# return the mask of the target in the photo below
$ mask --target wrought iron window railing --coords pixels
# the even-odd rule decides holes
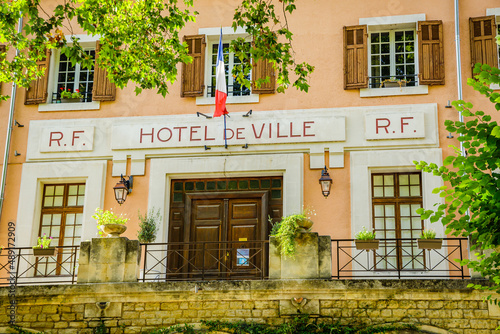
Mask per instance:
[[[404,74],[406,75],[384,76],[369,76],[369,88],[385,88],[389,87],[389,84],[386,85],[385,82],[391,81],[395,81],[396,83],[395,85],[391,85],[391,87],[413,87],[418,86],[418,74]],[[401,84],[397,83],[400,80]]]
[[[332,261],[334,265],[332,269],[332,279],[372,278],[421,278],[460,279],[470,278],[467,268],[463,267],[457,262],[467,257],[467,238],[443,238],[442,248],[428,250],[418,249],[416,239],[381,239],[378,250],[357,250],[354,239],[332,239]]]
[[[240,84],[236,84],[234,85],[227,85],[227,91],[228,97],[233,96],[248,96],[251,94],[251,90],[245,86],[244,86]],[[216,86],[207,86],[207,97],[215,97]]]
[[[80,94],[84,97],[77,99],[71,99],[75,101],[71,101],[73,102],[92,102],[92,91],[84,92],[86,91],[80,91]],[[52,103],[68,103],[64,101],[68,100],[66,99],[61,98],[60,93],[61,92],[55,92],[53,93],[52,94]]]
[[[32,247],[20,247],[3,249],[0,255],[0,286],[17,285],[67,284],[75,284],[77,277],[77,266],[80,246],[56,246],[57,251],[56,255],[39,257],[34,256]]]

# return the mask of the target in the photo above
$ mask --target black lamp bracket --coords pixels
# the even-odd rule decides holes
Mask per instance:
[[[121,176],[121,181],[127,188],[129,193],[133,192],[132,191],[133,185],[133,175],[129,176],[128,180],[125,179],[122,173]]]
[[[207,115],[200,112],[195,113],[197,114],[197,117],[200,117],[200,115],[206,117],[204,118],[210,119],[213,117],[208,115]]]

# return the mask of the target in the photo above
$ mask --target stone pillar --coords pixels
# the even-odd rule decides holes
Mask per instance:
[[[138,240],[130,240],[125,237],[120,237],[116,238],[94,238],[90,241],[81,242],[77,283],[93,283],[116,282],[137,282],[140,259],[140,245]]]
[[[274,237],[270,237],[269,279],[330,279],[332,274],[332,263],[331,240],[331,236],[319,236],[318,233],[304,232],[306,233],[300,233],[296,240],[296,252],[294,258],[285,257],[280,254],[278,250],[278,243]]]

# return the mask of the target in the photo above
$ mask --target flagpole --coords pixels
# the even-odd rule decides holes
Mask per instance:
[[[226,114],[224,114],[224,134],[225,146],[226,150],[228,146],[227,143],[227,138],[226,123]]]

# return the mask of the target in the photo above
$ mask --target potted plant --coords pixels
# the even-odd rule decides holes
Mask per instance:
[[[116,216],[113,212],[108,210],[104,211],[98,207],[92,217],[97,220],[97,226],[100,234],[102,237],[104,232],[109,237],[118,237],[127,230],[127,226],[124,225],[128,222],[129,218],[123,218],[120,214],[120,217]]]
[[[366,229],[363,225],[363,231],[358,232],[355,236],[356,239],[355,242],[356,249],[369,251],[370,250],[374,250],[378,249],[379,245],[379,240],[375,240],[376,234],[377,233],[370,231],[366,230]]]
[[[270,235],[275,237],[278,243],[278,249],[281,255],[290,257],[294,257],[296,249],[296,240],[295,240],[299,233],[306,232],[310,230],[313,224],[314,223],[303,214],[295,214],[283,217],[281,221],[273,225]]]
[[[71,92],[71,89],[62,87],[59,89],[61,90],[60,95],[62,104],[63,103],[68,103],[81,102],[82,97],[84,96],[80,93],[79,89],[77,89],[73,92]]]
[[[407,80],[403,80],[397,79],[394,77],[389,78],[391,79],[386,79],[381,82],[380,87],[380,88],[385,87],[383,88],[397,87],[401,88],[402,87],[406,87],[407,82],[410,82]]]
[[[47,238],[46,234],[44,234],[43,237],[38,237],[37,244],[36,246],[33,246],[33,252],[35,256],[44,256],[46,257],[51,256],[55,256],[57,253],[57,248],[55,247],[50,247],[50,244],[52,240],[52,237]]]
[[[156,234],[158,230],[158,224],[161,219],[160,212],[152,209],[143,216],[138,211],[138,217],[140,221],[139,228],[140,228],[137,235],[139,242],[144,243],[150,243],[154,242],[156,238]]]
[[[418,248],[421,249],[441,249],[442,245],[442,239],[436,239],[436,233],[434,230],[428,229],[427,230],[423,230],[421,235],[418,240],[417,238]]]

